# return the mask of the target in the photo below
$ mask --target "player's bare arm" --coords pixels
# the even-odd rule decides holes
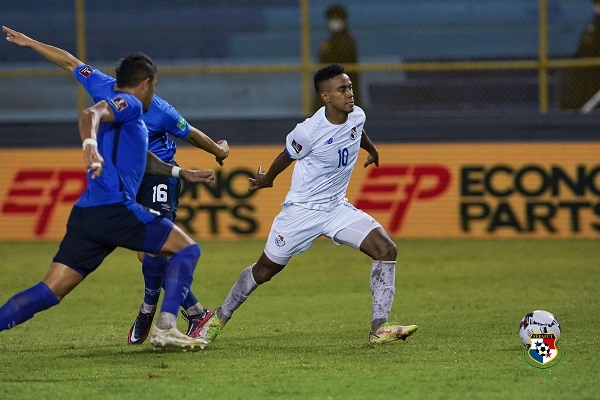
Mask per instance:
[[[276,177],[288,167],[294,160],[287,155],[288,154],[284,151],[277,156],[266,173],[262,167],[259,167],[255,178],[249,178],[250,183],[253,185],[248,190],[249,192],[253,192],[259,189],[271,187],[273,186],[273,183]]]
[[[164,162],[154,154],[148,151],[147,154],[147,161],[145,173],[149,175],[168,176],[173,176],[187,181],[193,183],[211,183],[214,179],[214,171],[210,170],[197,170],[183,169]]]
[[[96,138],[100,123],[114,122],[114,115],[112,110],[106,101],[102,101],[82,111],[79,118],[79,129],[80,137],[82,141],[84,162],[87,168],[93,172],[92,179],[101,175],[104,161],[98,150]]]
[[[365,168],[371,164],[375,164],[377,168],[379,165],[379,155],[377,149],[368,136],[365,130],[363,128],[361,139],[360,147],[367,151],[369,154],[366,161],[363,165]]]
[[[223,160],[227,158],[229,154],[230,149],[228,144],[226,140],[222,140],[215,142],[208,136],[204,133],[198,129],[190,125],[190,134],[185,140],[192,145],[214,155],[218,163],[222,166],[223,164]]]
[[[22,47],[26,47],[30,48],[50,61],[62,68],[72,73],[76,67],[84,63],[68,52],[59,48],[49,45],[43,43],[33,39],[21,33],[7,27],[3,25],[3,31],[6,35],[6,40]]]

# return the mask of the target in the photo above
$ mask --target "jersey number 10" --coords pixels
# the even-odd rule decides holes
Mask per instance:
[[[349,153],[347,148],[340,149],[338,149],[338,168],[342,166],[346,166],[348,162]]]

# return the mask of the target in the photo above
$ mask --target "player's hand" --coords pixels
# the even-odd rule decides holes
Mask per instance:
[[[376,154],[369,154],[366,161],[363,166],[365,168],[374,163],[377,168],[379,165],[379,157],[378,153],[374,153]]]
[[[180,178],[186,181],[193,183],[210,183],[214,181],[215,176],[214,171],[210,170],[197,170],[181,169],[179,175],[180,173]]]
[[[93,180],[101,175],[104,161],[98,150],[97,144],[88,144],[83,151],[83,155],[84,163],[88,171],[93,171],[92,178]]]
[[[249,180],[252,185],[248,190],[249,192],[253,192],[259,189],[261,189],[267,187],[273,187],[273,183],[271,182],[267,182],[265,178],[265,175],[266,171],[261,167],[259,167],[255,178],[249,178]]]
[[[10,42],[14,43],[20,46],[28,46],[32,41],[32,39],[25,35],[19,32],[13,30],[5,26],[2,27],[4,33],[6,34],[6,40]]]
[[[223,166],[223,160],[227,158],[229,154],[230,150],[228,143],[226,140],[221,140],[217,142],[217,143],[221,149],[223,154],[215,157],[220,166]]]

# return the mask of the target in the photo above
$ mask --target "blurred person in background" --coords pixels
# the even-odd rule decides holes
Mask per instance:
[[[600,67],[585,67],[583,68],[571,68],[562,70],[560,82],[560,92],[559,105],[561,109],[574,110],[580,109],[600,88]],[[579,41],[577,50],[573,58],[591,58],[600,57],[600,0],[593,0],[594,17],[593,20],[585,29]]]
[[[346,64],[358,62],[356,43],[348,27],[348,15],[346,9],[341,5],[336,4],[327,9],[325,15],[327,22],[327,27],[330,34],[329,38],[319,46],[319,63],[324,64]],[[361,105],[359,77],[357,72],[347,72],[353,84],[355,104]],[[317,111],[323,104],[319,96],[315,95],[313,101],[313,112]]]

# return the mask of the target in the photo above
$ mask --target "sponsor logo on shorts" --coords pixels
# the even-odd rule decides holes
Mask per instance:
[[[119,96],[112,99],[110,101],[111,105],[114,107],[117,112],[119,112],[123,110],[128,107],[128,105],[124,98],[120,96]]]
[[[85,65],[84,67],[79,70],[79,74],[87,78],[94,72],[94,69],[88,65]]]
[[[294,140],[292,142],[292,146],[296,153],[300,153],[302,150],[302,146]]]
[[[279,235],[278,234],[275,238],[275,244],[277,247],[281,247],[285,246],[285,241],[283,236]]]

